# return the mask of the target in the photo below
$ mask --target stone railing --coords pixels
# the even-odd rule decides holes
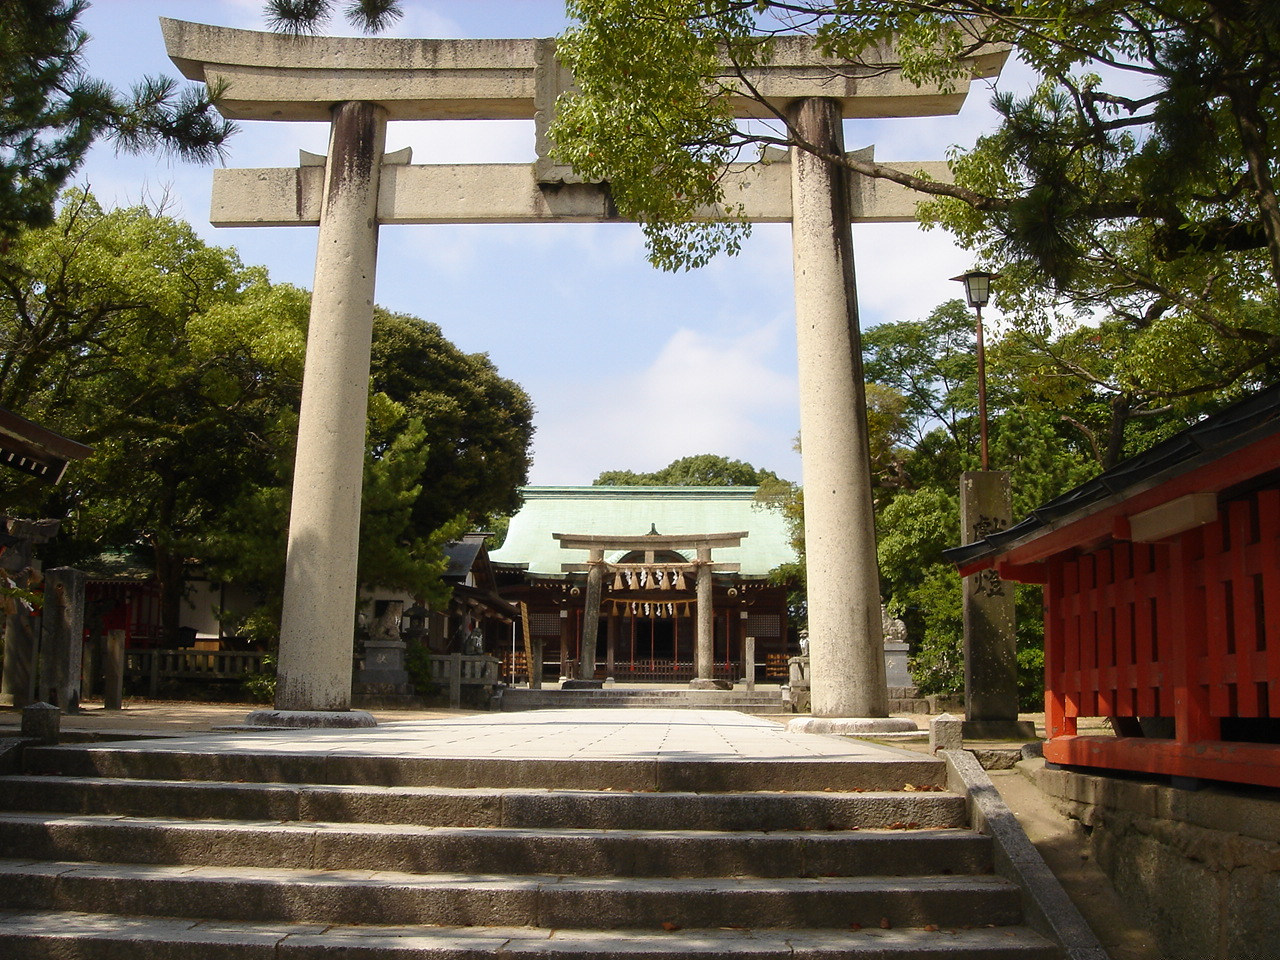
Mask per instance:
[[[450,706],[455,708],[461,705],[461,687],[466,686],[477,686],[488,688],[491,694],[499,685],[501,661],[496,657],[488,655],[466,655],[456,654],[432,654],[428,656],[430,678],[432,682],[448,689]]]
[[[265,653],[260,651],[211,651],[185,648],[167,649],[135,649],[125,650],[125,676],[147,679],[149,697],[157,697],[161,680],[242,680],[247,673],[261,672]]]

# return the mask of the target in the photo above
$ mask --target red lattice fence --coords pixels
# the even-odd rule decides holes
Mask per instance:
[[[1046,600],[1046,759],[1059,763],[1178,776],[1280,786],[1280,746],[1275,743],[1280,714],[1280,490],[1266,489],[1223,504],[1217,521],[1155,544],[1123,542],[1083,555],[1050,558]],[[1113,717],[1118,734],[1136,733],[1137,718],[1172,718],[1173,736],[1077,737],[1077,717]]]

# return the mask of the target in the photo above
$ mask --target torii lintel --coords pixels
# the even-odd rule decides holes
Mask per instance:
[[[168,54],[186,78],[226,87],[217,107],[230,120],[328,121],[333,103],[355,100],[376,102],[386,110],[388,120],[463,119],[530,119],[554,106],[555,97],[571,87],[572,79],[556,60],[554,39],[474,39],[456,40],[293,36],[160,19]],[[904,79],[889,47],[877,48],[859,65],[818,54],[809,36],[774,37],[771,63],[743,71],[746,80],[769,105],[731,93],[741,82],[727,72],[723,80],[737,116],[771,118],[796,99],[818,97],[837,100],[846,119],[947,115],[958,112],[967,94],[966,84],[916,83]],[[1009,53],[1008,46],[988,46],[961,61],[971,80],[997,75]]]

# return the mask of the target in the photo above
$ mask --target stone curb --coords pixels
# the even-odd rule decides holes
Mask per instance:
[[[949,789],[967,796],[972,827],[993,839],[996,872],[1017,885],[1022,893],[1024,914],[1028,925],[1059,945],[1066,960],[1109,960],[1109,955],[1028,838],[1016,818],[1000,796],[986,772],[971,752],[960,750],[940,750],[937,755],[946,761]]]

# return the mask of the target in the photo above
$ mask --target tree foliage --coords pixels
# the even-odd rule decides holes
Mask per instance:
[[[256,586],[273,606],[282,587],[289,494],[310,297],[304,290],[270,282],[263,270],[243,267],[233,252],[203,244],[186,224],[140,206],[103,211],[90,195],[72,193],[52,227],[21,232],[0,257],[0,404],[95,448],[55,489],[7,472],[0,480],[7,508],[66,519],[58,562],[74,561],[107,548],[138,546],[148,551],[162,589],[166,627],[175,632],[183,573],[193,560],[224,580]],[[375,337],[359,575],[364,585],[402,589],[424,598],[438,595],[444,563],[440,545],[492,511],[509,509],[526,475],[532,411],[523,390],[499,376],[485,356],[463,354],[421,319],[379,311]]]
[[[444,337],[438,325],[417,318],[376,308],[371,366],[371,386],[403,406],[408,416],[419,420],[428,429],[426,452],[420,476],[422,492],[413,506],[412,521],[423,529],[435,529],[461,513],[471,524],[483,524],[491,516],[514,513],[519,505],[518,488],[527,481],[533,432],[533,404],[521,386],[501,376],[486,353],[465,354]]]
[[[759,486],[766,483],[781,482],[774,472],[766,469],[758,469],[746,462],[712,454],[702,454],[680,458],[654,472],[644,473],[627,470],[604,471],[593,481],[593,485],[719,486]]]
[[[223,145],[235,130],[234,125],[218,117],[202,87],[181,85],[165,77],[144,77],[126,97],[85,72],[83,53],[89,37],[77,24],[88,3],[81,0],[0,0],[0,241],[12,237],[25,226],[46,226],[53,221],[55,201],[62,189],[79,168],[90,145],[104,136],[128,153],[168,148],[184,159],[207,162],[219,156]]]
[[[580,23],[560,40],[561,56],[572,66],[582,94],[566,100],[555,135],[565,156],[582,169],[611,181],[624,209],[661,223],[686,221],[694,205],[718,205],[725,198],[718,167],[746,144],[777,143],[812,149],[778,111],[743,83],[742,70],[769,60],[772,39],[782,34],[811,34],[819,50],[856,68],[890,63],[910,82],[957,87],[970,79],[963,58],[989,44],[1009,44],[1046,79],[1045,93],[1027,104],[1002,95],[997,102],[1006,120],[1000,135],[1014,152],[987,187],[928,183],[855,157],[831,158],[864,175],[892,179],[999,217],[1007,241],[1061,278],[1092,223],[1140,218],[1166,231],[1169,252],[1225,246],[1269,250],[1273,275],[1280,277],[1280,219],[1276,218],[1272,165],[1280,11],[1265,0],[1218,3],[1165,0],[1096,4],[1035,0],[996,4],[978,0],[886,0],[755,2],[676,0],[658,5],[640,0],[572,0],[568,10]],[[759,114],[776,122],[768,129],[733,123],[723,93],[760,100]],[[675,171],[666,196],[638,186],[642,179],[665,181]],[[656,161],[646,168],[635,159],[646,153]]]
[[[972,314],[957,300],[938,306],[926,320],[884,324],[869,330],[864,340],[866,374],[903,392],[909,426],[894,453],[894,484],[877,488],[877,521],[882,589],[891,613],[905,621],[912,646],[912,676],[925,693],[958,694],[963,690],[963,630],[960,579],[954,567],[943,559],[942,550],[960,543],[958,482],[961,471],[978,469],[975,342]],[[1078,378],[1055,386],[1061,393],[1051,404],[1041,395],[1044,366],[1033,362],[1022,333],[1015,328],[996,333],[987,356],[991,466],[1010,473],[1014,520],[1101,471],[1100,451],[1090,444],[1077,423],[1091,407],[1108,407],[1107,394],[1099,385]],[[1040,588],[1019,585],[1016,593],[1020,695],[1025,708],[1036,708],[1043,690],[1043,632]],[[1120,452],[1128,455],[1146,447],[1153,432],[1182,429],[1195,414],[1166,410],[1159,416],[1129,422]],[[1118,348],[1105,361],[1120,371],[1130,359]],[[1050,349],[1065,349],[1058,341],[1049,341]]]
[[[856,155],[825,157],[860,175],[889,179],[921,192],[927,222],[944,226],[1002,276],[998,304],[1035,341],[1039,356],[1064,383],[1086,381],[1112,404],[1108,414],[1078,422],[1105,459],[1117,456],[1131,419],[1185,414],[1205,394],[1246,391],[1273,380],[1280,344],[1280,206],[1274,189],[1280,137],[1280,8],[1268,1],[1122,0],[1116,3],[883,0],[760,2],[574,0],[568,8],[579,21],[557,48],[573,69],[582,93],[562,98],[554,133],[560,155],[591,177],[607,180],[621,212],[644,223],[654,262],[668,268],[700,265],[720,251],[734,252],[748,225],[734,220],[734,196],[721,172],[727,159],[751,159],[760,144],[812,150],[778,107],[757,96],[756,113],[770,122],[733,120],[725,94],[752,99],[745,72],[768,59],[777,36],[802,32],[854,74],[887,57],[908,81],[956,88],[970,81],[962,57],[988,44],[1008,44],[1042,79],[1029,96],[997,95],[998,129],[952,155],[955,183],[932,182]],[[1084,320],[1107,323],[1106,336],[1124,340],[1135,358],[1120,374],[1079,361],[1061,334]],[[725,222],[696,222],[696,213],[726,209]]]

